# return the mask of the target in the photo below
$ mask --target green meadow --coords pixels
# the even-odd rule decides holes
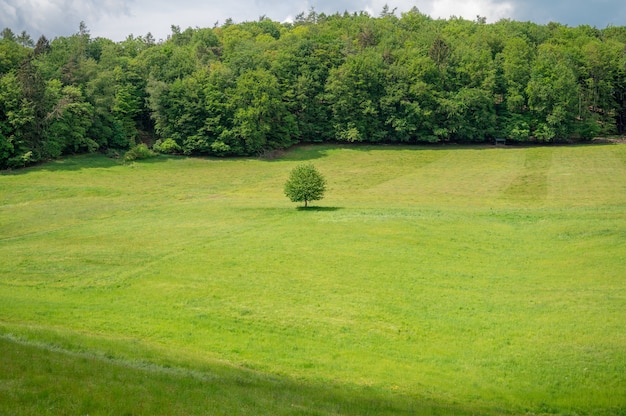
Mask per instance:
[[[489,147],[301,146],[270,160],[161,157],[126,165],[100,155],[78,156],[0,175],[0,414],[199,414],[252,415],[513,414],[626,415],[626,144],[607,145],[498,148]],[[304,210],[284,197],[283,186],[292,168],[302,162],[312,162],[329,182],[325,198]]]

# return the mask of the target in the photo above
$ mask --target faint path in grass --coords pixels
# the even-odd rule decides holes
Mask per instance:
[[[533,148],[524,149],[525,159],[523,168],[518,175],[503,192],[504,198],[510,200],[521,202],[538,202],[545,201],[548,195],[548,174],[552,164],[552,157],[554,149],[547,147],[537,147]]]

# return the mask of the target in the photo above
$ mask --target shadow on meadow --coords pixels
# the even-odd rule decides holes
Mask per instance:
[[[367,152],[374,150],[402,151],[407,150],[443,150],[447,151],[457,149],[487,150],[492,149],[516,149],[538,147],[570,147],[593,146],[611,146],[621,143],[616,141],[604,140],[594,140],[593,142],[571,143],[509,143],[497,146],[491,143],[481,143],[465,144],[461,143],[405,144],[348,143],[332,142],[305,144],[298,144],[286,149],[278,149],[265,152],[256,156],[229,157],[225,158],[210,156],[189,156],[160,154],[155,157],[126,163],[120,158],[106,157],[101,153],[74,155],[68,155],[56,160],[47,161],[27,167],[0,171],[0,175],[21,175],[36,171],[46,171],[50,172],[65,171],[77,171],[85,169],[108,168],[121,165],[125,165],[131,167],[136,164],[151,164],[162,163],[172,159],[188,158],[192,157],[209,161],[222,160],[239,160],[254,159],[269,162],[300,161],[309,161],[327,157],[331,150],[347,150]]]
[[[306,212],[332,212],[340,210],[344,209],[342,208],[344,207],[323,206],[317,206],[313,205],[315,206],[306,206],[308,207],[300,206],[299,206],[295,208],[299,211]]]
[[[509,142],[505,145],[496,145],[492,142],[476,143],[434,143],[430,144],[420,143],[352,143],[332,142],[301,144],[297,144],[289,148],[269,151],[259,155],[257,159],[268,162],[297,161],[309,161],[323,158],[329,156],[329,151],[338,150],[347,150],[365,152],[376,150],[396,151],[417,150],[437,150],[448,151],[457,149],[474,150],[479,151],[497,149],[516,149],[540,147],[572,147],[613,145],[617,143],[606,141],[595,141],[591,142],[567,143]]]
[[[0,361],[0,414],[39,414],[52,412],[56,414],[142,414],[165,415],[224,414],[255,415],[404,415],[426,414],[430,415],[471,414],[478,409],[466,409],[462,405],[444,403],[364,386],[294,380],[284,376],[262,374],[252,370],[217,364],[207,364],[203,370],[195,370],[108,358],[87,353],[66,351],[43,345],[35,345],[0,336],[0,352],[4,359]]]
[[[34,172],[62,172],[77,171],[89,169],[105,169],[117,166],[125,165],[131,168],[135,164],[152,164],[165,162],[169,159],[175,158],[178,156],[160,155],[152,158],[126,163],[120,158],[114,158],[108,157],[100,153],[92,153],[94,154],[73,155],[69,155],[59,159],[48,161],[22,168],[5,170],[0,172],[1,175],[22,175]]]

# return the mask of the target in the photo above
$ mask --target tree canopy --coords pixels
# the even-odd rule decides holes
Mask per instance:
[[[326,188],[326,181],[322,174],[318,171],[313,164],[300,164],[291,171],[289,178],[285,184],[284,191],[286,196],[293,202],[304,202],[304,207],[308,207],[308,202],[322,199]]]
[[[174,26],[168,39],[156,41],[152,35],[129,36],[122,42],[92,37],[83,23],[73,36],[33,41],[26,32],[16,36],[9,28],[0,33],[0,168],[17,167],[70,153],[130,148],[141,142],[173,140],[183,153],[220,156],[253,155],[303,142],[338,141],[388,143],[486,142],[500,136],[514,142],[553,142],[589,139],[598,135],[624,134],[626,129],[626,27],[568,27],[554,22],[547,25],[503,20],[487,25],[483,18],[472,21],[454,17],[446,20],[433,19],[415,9],[398,16],[387,9],[376,18],[364,12],[328,15],[312,12],[300,14],[293,23],[277,23],[265,17],[255,21],[196,29]]]

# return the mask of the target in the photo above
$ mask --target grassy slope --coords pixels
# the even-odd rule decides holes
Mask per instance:
[[[505,149],[328,147],[299,148],[277,161],[237,160],[161,159],[123,167],[98,156],[73,158],[0,177],[0,333],[88,354],[77,363],[77,357],[2,340],[2,351],[30,351],[31,358],[47,353],[52,361],[81,366],[76,385],[83,385],[97,373],[128,377],[132,387],[149,371],[157,380],[149,392],[173,384],[171,398],[195,379],[187,374],[163,375],[159,366],[180,367],[206,374],[225,374],[223,383],[200,384],[184,401],[190,405],[180,412],[202,412],[207,400],[223,405],[212,413],[291,413],[293,401],[303,413],[501,412],[626,413],[626,298],[623,279],[626,268],[626,149],[625,145]],[[290,169],[301,160],[311,160],[327,178],[331,188],[317,210],[298,211],[282,194],[282,186]],[[7,396],[9,404],[24,402],[31,378],[51,382],[34,368],[25,373],[18,398]],[[118,396],[113,389],[96,398],[89,413],[112,411],[105,396]],[[120,372],[115,366],[130,362],[151,362],[157,366]],[[131,394],[125,408],[132,413],[142,412]],[[12,381],[0,379],[0,403],[11,385]],[[153,407],[172,413],[148,392]],[[54,395],[71,390],[71,373],[65,389],[55,385]],[[234,387],[240,378],[259,388]],[[60,408],[72,406],[69,393]],[[76,386],[78,398],[89,395]]]
[[[457,406],[400,396],[391,397],[374,390],[341,385],[306,382],[275,376],[257,374],[248,370],[212,363],[200,369],[191,369],[157,365],[131,360],[121,360],[85,353],[69,352],[43,345],[35,345],[4,337],[0,341],[0,414],[13,415],[107,414],[114,415],[188,415],[192,414],[233,415],[311,415],[344,414],[348,415],[471,414]]]

